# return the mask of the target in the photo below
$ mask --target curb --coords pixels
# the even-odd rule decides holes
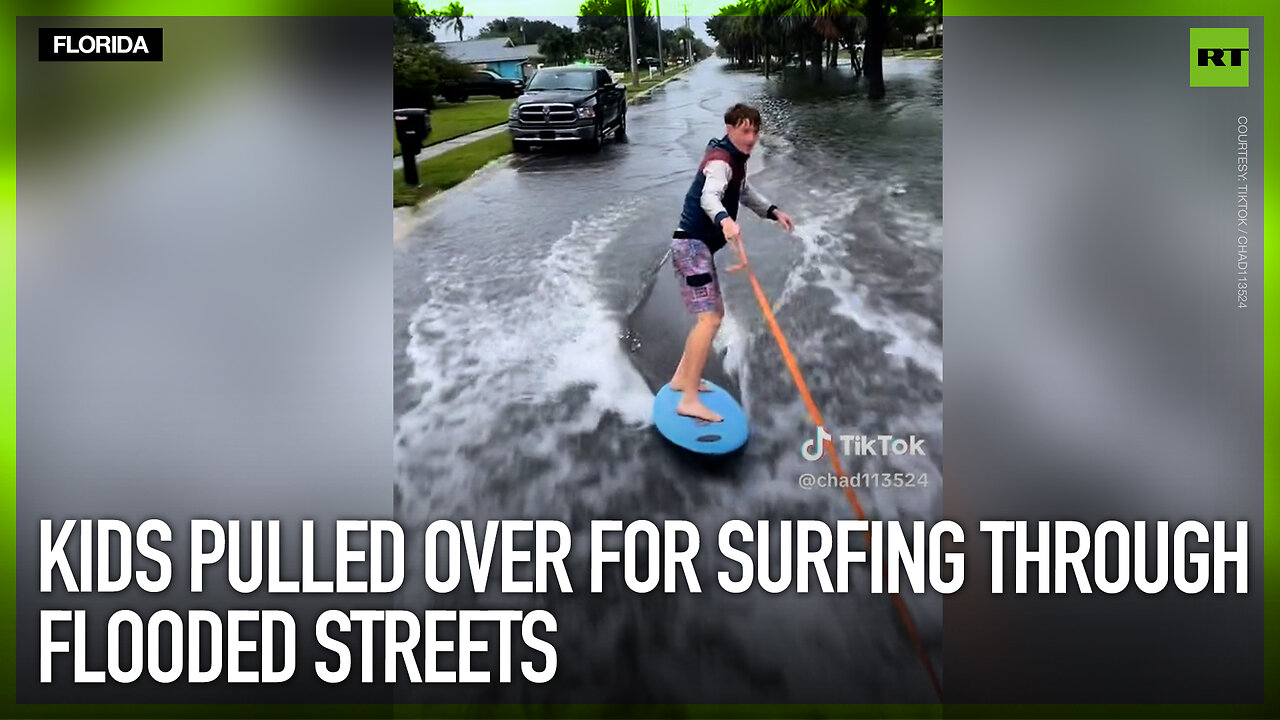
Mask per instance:
[[[656,84],[632,96],[628,101],[632,101],[647,98],[655,90],[679,78],[699,63],[695,63],[687,68],[662,80]]]
[[[506,120],[493,125],[487,126],[467,133],[443,140],[436,141],[423,147],[422,150],[426,150],[434,146],[475,135],[492,129],[500,125],[506,125]],[[392,158],[402,157],[402,155],[396,154]]]
[[[504,122],[489,127],[442,141],[425,147],[416,157],[416,161],[420,163],[434,157],[477,141],[482,140],[497,134],[507,126]],[[402,169],[404,159],[403,155],[393,156],[393,170]]]
[[[465,187],[483,173],[509,161],[512,154],[508,153],[495,158],[479,168],[459,183],[411,205],[394,206],[392,214],[393,228],[393,245],[399,246],[421,222],[432,216],[438,203],[455,190]]]

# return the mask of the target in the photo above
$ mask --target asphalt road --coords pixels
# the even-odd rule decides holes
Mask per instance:
[[[874,518],[930,521],[940,518],[942,487],[942,62],[886,59],[889,99],[868,102],[863,81],[830,69],[819,79],[798,71],[768,79],[707,61],[630,110],[628,142],[607,144],[600,154],[560,151],[510,159],[433,201],[395,247],[395,430],[397,518],[411,529],[438,519],[559,518],[575,530],[574,544],[586,546],[590,519],[688,518],[701,528],[703,594],[633,594],[613,585],[598,596],[585,591],[586,554],[570,556],[577,593],[536,597],[404,594],[402,606],[544,608],[556,614],[559,669],[551,683],[404,690],[402,702],[487,701],[592,702],[931,702],[929,683],[887,597],[856,588],[850,594],[725,593],[714,587],[716,529],[727,519],[845,519],[853,516],[840,490],[799,487],[799,474],[831,470],[803,459],[798,449],[814,431],[745,276],[722,274],[728,311],[707,376],[733,389],[752,419],[752,439],[742,457],[715,466],[689,460],[661,440],[648,424],[652,394],[673,372],[691,319],[684,311],[665,255],[682,200],[708,139],[723,134],[722,112],[737,100],[759,105],[766,121],[763,142],[748,164],[755,185],[797,220],[793,236],[751,216],[741,220],[752,263],[827,422],[837,432],[924,436],[926,456],[847,458],[848,472],[909,472],[928,477],[927,487],[860,490],[863,505]],[[941,598],[929,594],[905,598],[941,674]]]

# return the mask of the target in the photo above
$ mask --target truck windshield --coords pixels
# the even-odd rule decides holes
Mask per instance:
[[[544,70],[539,70],[529,84],[527,89],[534,90],[594,90],[594,72],[578,70]]]

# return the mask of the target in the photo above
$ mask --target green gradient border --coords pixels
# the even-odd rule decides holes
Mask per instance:
[[[16,493],[15,422],[16,400],[16,294],[5,292],[0,309],[0,337],[5,338],[3,397],[3,484],[0,504],[0,718],[452,718],[597,718],[601,717],[780,718],[812,717],[831,718],[1014,718],[1280,718],[1280,683],[1267,682],[1262,705],[653,705],[643,706],[563,705],[557,706],[285,705],[15,705],[16,646],[13,633],[6,630],[16,627]],[[1272,19],[1280,20],[1275,3],[1262,0],[1219,0],[1213,3],[1178,0],[1037,0],[948,0],[943,10],[951,16],[1264,16],[1264,121],[1276,113],[1280,43]],[[305,16],[390,14],[390,0],[97,0],[52,3],[35,0],[18,0],[5,4],[0,46],[14,48],[17,15],[101,16]],[[1276,474],[1280,451],[1280,362],[1276,362],[1279,291],[1271,290],[1280,258],[1280,250],[1264,257],[1265,395],[1265,595],[1265,679],[1280,674],[1280,552],[1280,500]],[[0,239],[5,279],[16,287],[16,210],[15,57],[7,56],[0,95],[8,102],[0,122],[3,167],[0,176]],[[1264,137],[1265,209],[1264,227],[1267,239],[1277,237],[1280,185],[1275,168],[1280,167],[1280,140]],[[511,7],[510,15],[565,15],[565,2],[538,0]],[[424,8],[446,4],[424,0]],[[709,3],[695,3],[701,15]]]

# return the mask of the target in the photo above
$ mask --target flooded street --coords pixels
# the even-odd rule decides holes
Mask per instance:
[[[830,431],[924,437],[927,456],[845,458],[846,472],[909,472],[928,477],[928,487],[861,489],[858,496],[871,519],[937,520],[942,509],[942,62],[886,59],[887,101],[870,102],[845,65],[818,78],[798,69],[767,79],[712,58],[629,109],[629,142],[607,143],[599,155],[561,151],[505,160],[429,204],[395,250],[395,401],[396,513],[407,532],[409,558],[422,553],[422,529],[433,519],[557,519],[573,529],[572,595],[512,597],[491,593],[432,597],[418,581],[399,600],[401,608],[542,608],[556,615],[559,668],[552,682],[494,685],[397,689],[401,702],[932,702],[928,677],[888,597],[869,593],[863,567],[849,593],[726,593],[716,586],[718,527],[727,520],[850,519],[853,512],[840,489],[799,487],[799,474],[831,472],[828,462],[808,463],[798,451],[814,430],[745,274],[728,274],[732,251],[716,254],[728,310],[706,375],[738,396],[753,425],[745,453],[721,464],[695,463],[662,440],[649,424],[653,394],[672,374],[690,324],[665,255],[685,194],[708,140],[723,135],[723,111],[739,100],[761,108],[764,134],[747,167],[753,185],[797,222],[792,235],[744,210],[738,215],[751,262]],[[594,519],[688,519],[700,527],[699,593],[633,595],[618,581],[600,594],[589,593],[589,522]],[[937,671],[943,676],[940,596],[904,595]]]

